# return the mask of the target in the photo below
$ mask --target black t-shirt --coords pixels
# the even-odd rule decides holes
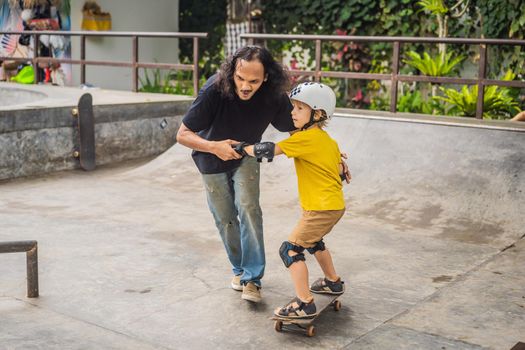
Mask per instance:
[[[228,139],[247,142],[253,144],[261,141],[262,135],[270,123],[279,131],[285,132],[295,130],[291,116],[292,106],[288,96],[281,94],[277,95],[268,90],[264,83],[254,95],[248,100],[241,100],[236,93],[234,99],[229,99],[221,96],[215,83],[217,74],[210,78],[199,92],[198,96],[189,109],[183,119],[185,126],[206,140],[217,141]],[[237,168],[240,164],[240,160],[223,161],[213,154],[193,150],[192,156],[200,172],[204,174],[212,174],[225,172]]]

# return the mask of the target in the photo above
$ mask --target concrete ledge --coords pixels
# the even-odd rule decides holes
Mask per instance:
[[[72,115],[72,107],[66,106],[62,107],[58,107],[34,109],[8,110],[6,111],[0,110],[0,134],[14,132],[52,128],[71,127],[75,126],[75,120]],[[185,101],[172,101],[170,102],[133,103],[114,105],[94,105],[93,109],[95,117],[96,124],[151,119],[176,115],[183,115],[188,108],[191,102]]]
[[[339,117],[361,118],[368,119],[373,119],[417,123],[464,127],[471,127],[489,129],[499,130],[518,131],[525,132],[525,122],[521,122],[506,120],[481,120],[473,118],[431,115],[412,113],[392,113],[384,111],[363,110],[359,109],[338,108],[335,114]]]
[[[0,109],[0,180],[37,175],[51,172],[79,168],[78,160],[73,157],[73,152],[79,148],[78,132],[75,120],[72,115],[72,108],[76,106],[79,97],[87,91],[76,89],[44,86],[46,87],[31,86],[30,90],[43,90],[49,98],[36,101],[39,105],[29,104],[10,106]],[[90,90],[94,98],[96,157],[97,165],[101,165],[157,155],[164,151],[175,143],[175,136],[182,117],[194,99],[183,96],[126,93],[118,91]],[[0,89],[14,91],[20,88],[6,88],[4,83]],[[53,94],[61,97],[54,99]]]

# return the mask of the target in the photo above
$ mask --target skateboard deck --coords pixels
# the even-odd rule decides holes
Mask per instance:
[[[78,107],[73,109],[73,116],[77,117],[77,123],[79,139],[79,149],[74,152],[74,156],[79,158],[81,168],[88,171],[94,170],[96,166],[95,157],[95,142],[94,121],[92,101],[92,97],[90,93],[85,93],[79,98]]]
[[[315,303],[318,311],[317,315],[311,318],[307,319],[298,319],[275,316],[271,317],[271,320],[274,320],[274,327],[277,332],[283,331],[284,327],[288,327],[291,326],[305,331],[307,336],[311,337],[315,335],[315,327],[313,323],[318,316],[325,310],[329,307],[333,307],[334,311],[338,311],[342,308],[342,303],[338,299],[342,294],[338,295],[324,294],[314,294]]]

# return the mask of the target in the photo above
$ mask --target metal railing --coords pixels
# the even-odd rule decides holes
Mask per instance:
[[[38,248],[37,241],[12,241],[10,242],[0,242],[0,253],[7,253],[26,252],[27,278],[27,296],[30,298],[35,298],[39,296],[38,271]]]
[[[35,81],[39,81],[38,64],[43,63],[51,64],[55,63],[76,64],[80,65],[80,81],[83,85],[86,81],[86,65],[121,67],[128,67],[132,69],[132,92],[138,92],[138,72],[139,68],[148,68],[171,69],[187,71],[193,71],[193,80],[194,96],[197,95],[199,78],[198,71],[199,53],[199,39],[207,38],[207,33],[154,32],[116,32],[98,31],[94,32],[90,31],[1,31],[0,34],[23,35],[21,34],[31,35],[33,39],[33,50],[34,54],[33,58],[0,57],[0,60],[5,60],[25,62],[31,61],[35,72]],[[193,64],[177,64],[163,63],[139,62],[139,38],[193,38]],[[132,44],[131,61],[86,60],[86,37],[128,37],[132,39]],[[39,38],[42,35],[80,36],[80,59],[60,59],[49,57],[40,57],[38,48]]]
[[[313,76],[317,82],[323,77],[371,80],[384,80],[391,81],[390,102],[390,113],[397,113],[398,82],[421,82],[474,85],[478,85],[478,92],[476,108],[476,118],[482,119],[483,113],[484,87],[493,85],[505,87],[525,88],[525,81],[505,81],[486,78],[487,62],[487,45],[498,45],[525,46],[525,40],[501,39],[440,38],[428,37],[421,38],[416,37],[349,36],[327,35],[291,35],[269,34],[241,34],[241,38],[247,39],[248,44],[253,44],[255,40],[281,40],[290,41],[294,40],[309,41],[315,41],[315,70],[290,70],[291,74],[297,76]],[[478,77],[473,79],[446,77],[437,77],[421,75],[399,75],[400,49],[403,43],[465,44],[470,45],[479,45]],[[322,41],[339,42],[384,42],[393,43],[393,54],[390,74],[363,73],[321,70],[321,45]]]

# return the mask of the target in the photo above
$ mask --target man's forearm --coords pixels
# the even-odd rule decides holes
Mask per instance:
[[[188,128],[182,123],[177,134],[177,140],[180,144],[197,151],[210,153],[215,155],[223,161],[227,161],[242,158],[236,151],[232,149],[231,145],[239,142],[237,141],[228,139],[219,141],[211,141],[204,139]]]
[[[213,153],[214,142],[205,139],[201,137],[191,130],[187,128],[183,123],[181,126],[177,134],[176,138],[178,143],[194,150],[204,152]]]

